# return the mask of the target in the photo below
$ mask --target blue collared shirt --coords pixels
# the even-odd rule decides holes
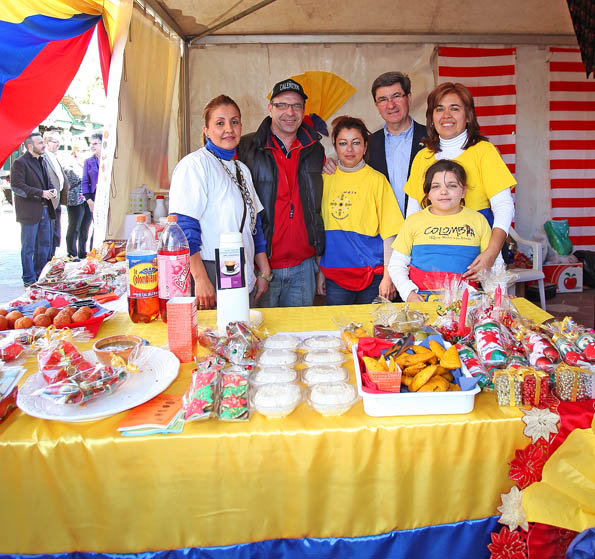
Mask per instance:
[[[389,180],[402,213],[405,215],[405,199],[404,186],[408,177],[409,164],[411,153],[414,127],[413,126],[413,120],[409,116],[410,124],[408,129],[397,135],[394,135],[389,132],[386,125],[384,126],[386,159],[389,176]]]

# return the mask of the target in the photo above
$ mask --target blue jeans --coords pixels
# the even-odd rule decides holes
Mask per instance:
[[[270,283],[267,291],[258,302],[257,306],[262,308],[279,307],[286,307],[309,306],[313,305],[316,288],[316,283],[315,276],[318,269],[314,256],[305,260],[299,265],[291,267],[272,270],[273,274],[273,279]]]
[[[50,219],[47,206],[44,205],[40,221],[34,224],[21,224],[21,260],[23,273],[22,277],[24,284],[29,284],[34,283],[38,279],[41,272],[46,263],[51,259],[51,254],[53,250],[53,243],[54,221]]]
[[[327,278],[325,279],[326,291],[326,305],[342,305],[365,304],[371,303],[379,294],[379,286],[383,276],[380,274],[375,274],[372,283],[366,288],[360,291],[351,291],[340,286],[335,282]]]

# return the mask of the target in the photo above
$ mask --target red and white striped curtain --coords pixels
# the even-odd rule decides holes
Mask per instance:
[[[481,131],[498,149],[511,172],[515,174],[516,152],[516,48],[482,48],[451,46],[439,46],[438,51],[438,83],[451,82],[462,82],[473,95]]]
[[[581,250],[595,250],[595,80],[587,79],[585,68],[582,62],[579,49],[563,48],[550,48],[549,77],[550,107],[549,119],[550,125],[550,175],[552,219],[568,219],[570,226],[570,238],[575,248]]]

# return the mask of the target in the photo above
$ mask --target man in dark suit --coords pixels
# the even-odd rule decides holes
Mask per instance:
[[[423,147],[421,140],[426,134],[425,126],[414,121],[409,114],[411,99],[411,81],[408,76],[400,72],[388,72],[381,75],[374,80],[371,90],[374,102],[380,115],[385,120],[385,126],[370,136],[368,149],[370,166],[386,176],[392,187],[404,217],[407,211],[408,197],[404,192],[404,186],[408,178],[414,157]]]
[[[45,264],[50,260],[53,247],[53,222],[55,218],[55,207],[59,202],[56,189],[51,188],[48,176],[47,164],[42,158],[45,148],[41,135],[33,132],[24,142],[27,152],[13,162],[11,170],[11,187],[14,193],[15,208],[17,221],[21,224],[21,258],[23,274],[23,282],[26,287],[35,282],[38,278]]]

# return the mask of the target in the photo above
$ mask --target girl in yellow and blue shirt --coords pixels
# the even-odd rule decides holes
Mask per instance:
[[[480,253],[488,247],[492,231],[485,217],[475,210],[464,207],[464,198],[466,191],[466,173],[462,166],[452,160],[442,160],[433,164],[427,171],[423,186],[424,196],[421,203],[422,211],[407,217],[393,245],[393,251],[389,265],[389,273],[403,301],[424,301],[423,297],[418,294],[418,290],[437,290],[442,288],[446,280],[463,274]]]

